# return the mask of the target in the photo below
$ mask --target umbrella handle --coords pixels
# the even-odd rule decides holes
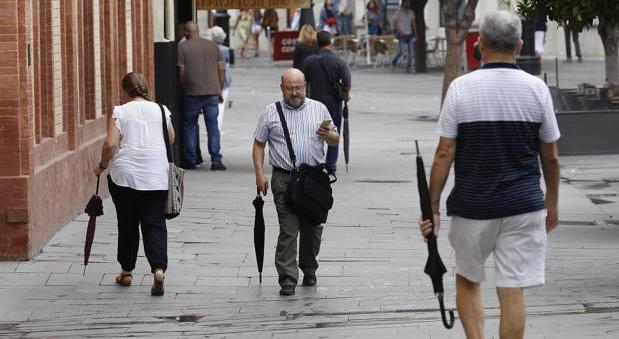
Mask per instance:
[[[257,197],[261,197],[261,193],[260,188],[257,188]]]
[[[447,329],[451,329],[453,327],[454,323],[454,314],[453,310],[449,310],[450,319],[448,323],[447,319],[444,304],[443,298],[443,294],[439,293],[437,296],[439,303],[441,314],[442,321],[444,325]]]
[[[98,196],[99,188],[100,179],[100,175],[97,175],[96,193],[94,194]]]

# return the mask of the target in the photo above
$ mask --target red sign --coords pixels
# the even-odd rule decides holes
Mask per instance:
[[[274,43],[273,61],[288,60],[293,60],[294,54],[295,44],[298,38],[299,32],[297,31],[280,31],[273,33]]]

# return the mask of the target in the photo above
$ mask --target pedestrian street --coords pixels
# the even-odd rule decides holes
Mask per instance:
[[[255,179],[251,158],[251,147],[258,118],[266,105],[281,98],[278,81],[285,67],[262,59],[240,62],[233,70],[233,82],[230,92],[231,108],[226,109],[221,146],[227,170],[214,172],[205,166],[185,173],[185,202],[181,216],[168,222],[169,267],[166,273],[166,294],[162,297],[150,297],[152,276],[141,248],[132,287],[117,286],[113,280],[120,269],[116,261],[116,215],[110,198],[104,199],[104,215],[99,217],[90,262],[83,276],[83,249],[87,215],[80,215],[63,227],[33,260],[25,262],[0,262],[0,338],[112,338],[121,337],[188,338],[464,338],[459,320],[450,331],[443,327],[429,277],[423,273],[428,251],[419,231],[419,199],[416,186],[414,141],[418,139],[428,175],[438,138],[435,131],[443,73],[407,74],[359,67],[352,70],[352,99],[350,103],[351,150],[348,173],[340,156],[337,182],[333,185],[335,202],[323,231],[316,287],[298,286],[294,297],[280,296],[273,256],[279,228],[271,192],[265,198],[266,237],[263,282],[259,284],[253,242]],[[562,176],[560,191],[559,227],[549,235],[546,269],[546,285],[526,290],[527,319],[526,338],[619,338],[619,155],[560,157]],[[498,338],[498,302],[494,288],[492,258],[487,263],[488,281],[481,285],[486,316],[486,338]],[[446,237],[450,218],[444,215],[438,245],[448,271],[444,278],[446,307],[455,308],[454,255]],[[601,78],[604,66],[600,64],[573,65],[578,69],[562,78],[564,84],[582,82],[582,77]],[[200,120],[203,148],[206,153],[204,124]],[[550,71],[554,65],[545,62],[543,71]],[[446,191],[453,185],[451,176]]]

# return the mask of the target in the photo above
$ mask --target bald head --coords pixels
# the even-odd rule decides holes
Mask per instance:
[[[293,82],[300,82],[305,83],[305,77],[303,73],[299,70],[295,68],[290,68],[288,69],[282,73],[281,78],[282,85],[284,85]]]
[[[281,88],[284,100],[290,107],[298,108],[302,106],[305,100],[306,91],[305,84],[305,77],[303,73],[297,69],[291,68],[283,72],[281,78]]]
[[[187,21],[184,26],[185,33],[185,37],[188,39],[195,38],[193,37],[198,37],[198,28],[197,24],[193,21]]]

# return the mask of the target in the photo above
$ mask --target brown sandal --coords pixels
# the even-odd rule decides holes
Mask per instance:
[[[153,277],[154,275],[154,280],[153,285],[151,289],[151,295],[154,296],[163,296],[164,294],[164,280],[165,278],[163,270],[158,269],[154,272]]]
[[[117,275],[115,280],[116,284],[123,286],[130,286],[132,283],[132,274],[130,273],[126,273],[122,272],[118,276]]]

